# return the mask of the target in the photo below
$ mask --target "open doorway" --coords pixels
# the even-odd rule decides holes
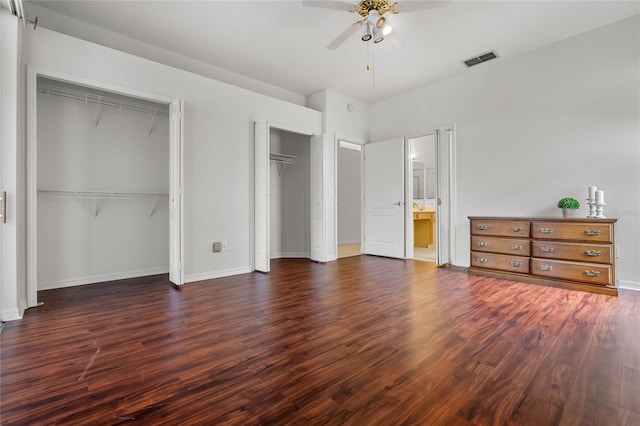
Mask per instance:
[[[431,262],[436,261],[436,191],[436,161],[435,134],[409,139],[411,156],[411,179],[413,236],[413,259]]]
[[[182,185],[182,101],[55,72],[29,68],[27,84],[28,99],[27,190],[28,200],[27,237],[27,291],[28,307],[37,306],[37,290],[63,287],[166,273],[173,284],[184,284],[183,256]]]
[[[269,198],[269,209],[270,259],[289,258],[311,258],[310,231],[310,142],[309,136],[270,127],[269,139],[270,143]]]
[[[453,237],[451,223],[454,201],[454,126],[445,126],[423,135],[408,139],[408,145],[411,168],[407,182],[411,196],[411,214],[406,227],[406,240],[412,244],[407,244],[407,257],[424,261],[433,262],[439,265],[450,264],[451,258]]]
[[[337,258],[357,256],[362,254],[361,240],[362,236],[362,145],[338,139],[337,161]]]

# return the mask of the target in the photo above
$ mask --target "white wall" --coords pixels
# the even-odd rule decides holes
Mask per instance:
[[[288,165],[279,174],[277,162],[270,161],[270,188],[269,192],[270,206],[270,258],[293,257],[310,257],[311,253],[310,238],[310,142],[309,136],[301,135],[272,128],[270,132],[270,152],[296,156],[293,164]]]
[[[640,17],[635,17],[538,49],[508,60],[496,60],[469,70],[464,74],[442,82],[430,85],[373,105],[371,117],[372,140],[418,134],[445,124],[454,123],[456,127],[457,175],[457,215],[451,225],[455,227],[456,247],[453,264],[469,266],[469,215],[522,216],[560,216],[556,203],[561,197],[570,196],[582,201],[586,198],[588,185],[596,185],[605,190],[607,217],[618,217],[616,243],[620,248],[617,270],[621,285],[640,288],[640,214]],[[583,204],[577,215],[585,217],[588,208]]]
[[[185,243],[184,264],[186,282],[251,271],[252,260],[253,198],[252,123],[255,119],[269,121],[272,126],[309,134],[319,134],[321,129],[321,114],[310,109],[255,93],[184,71],[47,30],[39,27],[38,31],[25,32],[23,60],[25,64],[169,97],[184,99],[184,155]],[[212,241],[226,241],[228,249],[220,253],[213,253],[211,247]]]
[[[38,188],[50,190],[124,192],[163,194],[169,193],[169,118],[156,116],[151,133],[147,135],[151,119],[150,114],[104,106],[101,111],[99,125],[95,125],[98,105],[52,95],[38,94],[37,102],[38,130]],[[38,290],[168,272],[169,256],[169,232],[168,199],[161,199],[152,217],[153,200],[104,200],[95,218],[95,200],[58,198],[38,194]]]
[[[337,196],[338,204],[337,208],[338,216],[337,222],[338,234],[337,240],[339,245],[344,244],[353,244],[361,242],[361,207],[362,193],[361,195],[362,176],[361,151],[338,147],[337,184]]]

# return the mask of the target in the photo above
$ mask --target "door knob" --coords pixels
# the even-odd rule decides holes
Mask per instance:
[[[404,202],[403,201],[399,201],[393,204],[399,206],[405,205],[404,204]]]

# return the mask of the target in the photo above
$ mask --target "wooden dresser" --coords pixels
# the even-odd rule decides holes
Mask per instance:
[[[469,217],[471,224],[471,265],[469,273],[513,280],[613,295],[618,295],[615,278],[614,231],[615,219],[513,218],[485,217]]]

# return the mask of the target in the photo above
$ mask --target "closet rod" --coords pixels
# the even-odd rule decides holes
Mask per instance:
[[[58,86],[40,82],[37,87],[37,91],[42,94],[49,94],[87,102],[95,103],[126,110],[152,114],[155,112],[155,116],[169,117],[169,113],[168,106],[162,105],[154,106],[116,98],[114,98],[72,88]]]

